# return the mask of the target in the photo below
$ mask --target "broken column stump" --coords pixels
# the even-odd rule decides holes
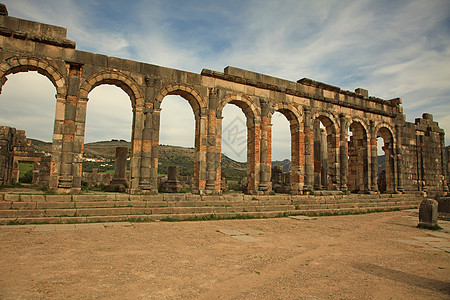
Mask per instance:
[[[126,176],[127,163],[128,153],[128,147],[116,147],[115,170],[113,179],[108,187],[108,191],[114,191],[125,192],[128,186]]]
[[[169,166],[168,169],[168,179],[166,183],[166,191],[169,192],[179,192],[182,190],[182,186],[179,181],[178,176],[178,166]]]
[[[418,227],[425,228],[432,228],[437,227],[438,223],[438,202],[432,199],[424,199],[421,203],[419,209],[419,222]]]

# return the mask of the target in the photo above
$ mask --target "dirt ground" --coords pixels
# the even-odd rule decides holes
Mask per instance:
[[[251,220],[235,220],[170,223],[166,222],[70,225],[0,226],[0,299],[239,299],[450,299],[450,222],[439,222],[444,229],[440,231],[417,229],[417,218],[413,211],[405,211],[349,216],[329,216],[302,220],[290,218]]]

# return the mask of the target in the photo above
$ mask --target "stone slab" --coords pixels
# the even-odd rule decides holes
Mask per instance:
[[[289,216],[289,218],[299,220],[313,220],[318,219],[314,217],[310,217],[301,215],[296,215],[298,216]]]
[[[82,224],[75,224],[75,228],[78,229],[100,229],[98,228],[104,229],[105,227],[103,223],[84,223]]]
[[[245,235],[233,235],[235,236],[231,236],[231,237],[239,240],[245,242],[253,242],[262,241],[259,239],[255,238],[251,236]]]
[[[245,235],[245,233],[235,230],[217,230],[220,232],[226,235],[233,236],[241,235]]]

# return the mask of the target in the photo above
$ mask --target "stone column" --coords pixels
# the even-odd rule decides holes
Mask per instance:
[[[204,193],[206,189],[207,175],[207,159],[208,139],[207,134],[208,120],[208,116],[209,112],[205,108],[201,108],[196,119],[196,135],[195,140],[196,148],[195,146],[196,151],[194,161],[194,177],[195,185],[194,190],[200,194]]]
[[[321,130],[320,128],[320,160],[321,169],[320,171],[321,175],[321,179],[320,186],[321,184],[321,189],[328,189],[328,163],[327,146],[326,148],[327,142],[327,135],[326,131],[323,127]]]
[[[396,164],[397,168],[396,172],[397,184],[397,189],[400,193],[404,191],[403,181],[404,173],[403,175],[404,170],[403,165],[403,152],[402,141],[401,128],[399,125],[395,125],[395,127],[396,143],[395,148],[396,146]]]
[[[378,163],[377,142],[377,134],[374,122],[370,120],[370,142],[369,142],[371,157],[371,191],[378,192]]]
[[[312,130],[311,109],[308,107],[304,107],[304,118],[305,150],[304,154],[305,160],[305,180],[304,191],[312,191],[313,189],[314,178],[313,159],[314,152],[313,151],[313,134]]]
[[[247,192],[250,194],[256,194],[258,190],[259,179],[260,163],[260,124],[253,119],[247,118]]]
[[[440,160],[441,158],[442,176],[442,180],[443,190],[444,192],[448,192],[449,190],[446,179],[446,167],[445,150],[445,139],[444,132],[440,132],[442,133],[439,133],[440,141],[441,155]]]
[[[314,189],[317,190],[321,190],[322,188],[321,181],[322,183],[322,177],[321,179],[322,173],[321,171],[322,167],[322,159],[321,154],[322,154],[321,150],[322,144],[321,135],[320,122],[317,118],[313,123],[314,145]]]
[[[118,191],[122,192],[126,191],[127,186],[128,184],[126,176],[127,165],[128,151],[128,147],[116,147],[115,167],[115,171],[113,179],[108,187],[108,190],[113,191]]]
[[[302,139],[300,124],[296,123],[290,125],[291,141],[291,194],[300,194],[303,189],[303,182],[302,173],[304,169],[303,155],[304,145]]]
[[[206,168],[206,189],[208,193],[215,192],[220,193],[220,171],[218,173],[218,169],[220,170],[220,147],[218,144],[219,140],[217,134],[217,116],[216,116],[218,100],[218,90],[214,88],[209,88],[209,108],[208,115],[207,138]]]
[[[166,188],[168,192],[180,192],[182,189],[182,187],[179,181],[178,176],[178,166],[168,166],[168,179],[166,183]]]
[[[128,148],[126,147],[116,147],[115,169],[115,171],[113,179],[114,180],[126,181],[127,160],[128,156]]]
[[[154,107],[153,111],[151,115],[151,124],[149,124],[151,127],[151,143],[152,147],[151,147],[150,170],[150,188],[156,191],[158,190],[158,168],[159,146],[159,141],[160,119],[160,113],[161,111],[159,107]]]
[[[61,176],[62,160],[62,148],[64,131],[64,127],[66,95],[60,94],[56,94],[56,100],[55,117],[53,134],[52,151],[52,157],[50,169],[50,173],[49,188],[57,188],[59,183],[59,177]]]
[[[81,65],[68,63],[69,69],[67,95],[65,96],[64,115],[61,157],[61,164],[60,175],[57,187],[59,193],[79,192],[81,189],[81,183],[82,171],[81,167],[84,141],[84,137],[86,113],[87,99],[78,99],[78,95],[81,79]]]
[[[348,141],[346,121],[345,117],[342,113],[339,117],[340,119],[340,128],[339,126],[340,134],[340,188],[343,192],[348,190],[347,184],[348,170]]]
[[[144,119],[143,123],[142,138],[141,143],[142,143],[140,155],[140,168],[139,189],[144,192],[157,193],[157,187],[152,186],[151,181],[152,157],[151,157],[153,145],[152,136],[153,129],[151,125],[152,125],[152,115],[153,109],[150,107],[145,107],[143,111]]]
[[[260,152],[260,156],[259,191],[264,193],[269,190],[269,186],[271,174],[271,159],[270,150],[271,144],[269,144],[270,137],[271,135],[269,131],[271,130],[270,117],[270,112],[269,105],[268,101],[264,99],[260,99],[261,113],[261,125]]]

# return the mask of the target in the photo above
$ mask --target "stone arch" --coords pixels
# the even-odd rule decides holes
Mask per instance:
[[[300,113],[297,108],[292,105],[293,104],[282,102],[277,102],[274,106],[274,111],[277,111],[283,114],[289,121],[291,125],[295,124],[299,124],[301,119]]]
[[[385,166],[384,171],[378,172],[378,154],[373,156],[374,161],[373,164],[374,171],[373,185],[381,192],[392,192],[396,190],[396,167],[395,142],[395,136],[391,126],[388,123],[382,122],[375,126],[373,133],[375,135],[373,138],[375,142],[374,147],[378,148],[378,143],[377,138],[380,137],[383,139],[384,143],[383,150],[385,155],[384,158]],[[375,148],[374,152],[378,150]]]
[[[369,138],[370,132],[366,123],[359,118],[353,118],[348,124],[348,129],[352,129],[353,135],[349,136],[347,151],[348,159],[348,172],[347,183],[350,191],[359,192],[366,192],[370,190],[370,170],[369,164],[371,160],[369,159],[370,155]]]
[[[291,155],[290,187],[289,185],[290,193],[297,194],[302,190],[301,175],[301,164],[303,164],[303,147],[301,147],[304,138],[302,132],[303,132],[300,113],[294,105],[284,102],[278,102],[274,104],[272,114],[277,111],[284,115],[290,124],[290,133]],[[275,192],[285,192],[285,184],[280,185],[279,179],[275,174],[271,174],[272,188]],[[272,157],[269,161],[271,165]]]
[[[348,131],[349,129],[353,124],[353,123],[357,123],[361,125],[361,126],[364,130],[365,134],[365,138],[367,142],[370,138],[370,132],[368,124],[362,119],[358,117],[354,117],[346,121],[346,126],[345,130]]]
[[[313,114],[312,119],[314,120],[319,119],[327,129],[327,131],[331,131],[337,134],[338,130],[339,123],[336,117],[332,113],[324,111],[318,111]]]
[[[259,169],[261,160],[261,156],[259,152],[261,139],[261,110],[249,96],[240,94],[234,93],[225,96],[219,103],[216,111],[217,115],[218,131],[219,140],[217,145],[220,145],[220,153],[222,148],[222,111],[226,104],[233,104],[239,107],[243,112],[246,117],[247,137],[247,193],[256,193],[257,191],[260,180]]]
[[[331,113],[324,111],[318,111],[313,114],[314,149],[314,154],[313,158],[314,164],[314,188],[318,190],[324,189],[327,190],[335,190],[339,189],[339,169],[338,165],[339,157],[339,140],[338,123],[336,117]],[[325,129],[320,127],[321,122]]]
[[[203,99],[198,91],[192,87],[181,83],[176,83],[174,84],[169,84],[162,88],[156,96],[155,99],[158,103],[157,107],[159,108],[162,101],[168,95],[178,95],[182,97],[188,101],[192,108],[196,117],[200,116],[201,109],[207,109],[207,103],[206,99]]]
[[[207,114],[204,113],[207,111],[207,100],[201,97],[200,93],[194,87],[180,83],[172,83],[163,87],[156,95],[154,105],[156,114],[158,115],[158,124],[157,128],[158,132],[156,141],[159,146],[159,132],[160,128],[159,124],[160,120],[160,110],[161,104],[165,97],[169,95],[178,95],[188,101],[193,111],[195,122],[194,151],[194,192],[200,192],[206,190],[206,145],[203,144],[202,137],[206,137],[207,121]],[[157,165],[155,167],[157,170]]]
[[[129,95],[132,105],[134,109],[138,107],[142,108],[144,105],[144,98],[143,93],[141,89],[137,83],[128,75],[124,73],[118,71],[112,70],[103,70],[102,72],[96,73],[91,76],[81,84],[78,95],[80,99],[87,99],[90,92],[96,87],[105,84],[114,85],[120,88]]]
[[[391,125],[385,122],[380,122],[375,126],[374,131],[375,135],[378,135],[378,133],[383,127],[386,131],[385,132],[390,134],[391,139],[392,137],[392,141],[395,145],[396,141],[396,138],[395,131]],[[372,138],[376,138],[379,136],[376,136]]]
[[[130,98],[133,115],[132,123],[131,138],[130,169],[131,179],[130,186],[130,190],[137,190],[139,178],[138,171],[140,168],[140,154],[142,145],[141,141],[144,121],[144,116],[143,112],[144,106],[144,96],[141,88],[134,79],[132,79],[130,75],[116,70],[103,70],[94,74],[93,74],[81,84],[78,93],[78,106],[83,107],[84,105],[84,109],[80,109],[80,112],[83,111],[83,116],[78,117],[83,128],[83,134],[86,121],[86,110],[88,98],[88,95],[94,88],[104,84],[109,85],[114,85],[122,89]],[[84,134],[80,139],[84,144]]]
[[[13,56],[0,63],[0,93],[4,84],[7,80],[6,76],[10,74],[15,74],[15,73],[31,71],[36,71],[40,74],[48,78],[52,82],[56,89],[58,94],[65,94],[66,88],[66,82],[65,78],[59,70],[54,66],[50,60],[44,59],[40,59],[35,57],[21,56]]]
[[[261,119],[261,112],[259,106],[255,105],[254,101],[253,101],[246,95],[242,95],[235,93],[225,96],[219,103],[217,109],[217,115],[219,118],[222,117],[222,112],[225,105],[229,103],[237,106],[242,109],[247,118],[254,117],[255,123],[259,123]]]

